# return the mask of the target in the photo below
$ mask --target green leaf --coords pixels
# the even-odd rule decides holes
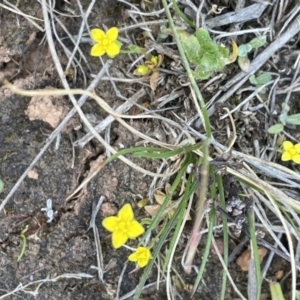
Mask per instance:
[[[262,74],[256,77],[257,85],[260,86],[265,84],[271,81],[272,80],[272,76],[268,73],[262,73]]]
[[[300,125],[300,114],[292,114],[294,115],[287,116],[286,119],[286,123],[287,123],[295,125]]]
[[[205,48],[207,44],[208,45],[214,43],[210,36],[208,31],[202,28],[197,30],[195,35],[200,45]]]
[[[256,86],[258,85],[258,83],[256,79],[255,75],[251,75],[249,79],[250,83]]]
[[[4,184],[2,180],[0,178],[0,193],[1,193],[4,187]]]
[[[238,49],[238,56],[241,57],[246,57],[248,52],[250,52],[252,50],[252,46],[249,44],[243,44],[239,46]]]
[[[205,80],[209,78],[211,74],[211,72],[207,70],[202,66],[198,65],[193,73],[195,78],[198,79]]]
[[[225,62],[228,58],[230,54],[229,48],[226,47],[219,43],[218,46],[218,53],[220,58],[224,59]]]
[[[229,56],[229,49],[224,46],[220,44],[215,43],[211,38],[207,30],[202,29],[198,29],[195,34],[196,35],[191,35],[185,31],[181,30],[177,31],[185,52],[189,61],[197,66],[194,72],[194,76],[198,79],[204,80],[209,78],[213,72],[222,70],[225,66]]]
[[[247,56],[243,57],[240,57],[239,55],[238,59],[238,63],[240,67],[243,70],[241,71],[248,72],[248,70],[250,66],[250,61]]]
[[[283,300],[286,298],[283,295],[280,283],[276,282],[270,282],[269,285],[270,285],[271,297],[272,299],[277,300]]]
[[[271,81],[272,80],[272,76],[268,73],[262,73],[262,74],[256,77],[254,76],[256,75],[251,75],[249,79],[250,83],[256,86],[261,86]]]
[[[200,64],[202,56],[201,49],[200,45],[197,38],[193,35],[191,35],[185,31],[181,30],[178,30],[178,34],[180,39],[182,43],[183,48],[186,54],[189,61],[190,62],[194,64]]]
[[[266,40],[266,36],[260,36],[262,37],[258,37],[251,40],[248,44],[254,49],[256,49],[263,46],[264,44],[265,46]]]
[[[287,115],[287,113],[285,112],[283,113],[281,113],[279,117],[280,122],[284,125],[286,125]]]
[[[283,132],[284,126],[284,125],[280,123],[279,123],[277,124],[276,124],[272,126],[268,129],[268,133],[271,134],[276,134],[281,132],[282,130]]]
[[[300,300],[300,291],[297,290],[296,293],[296,300]]]
[[[128,48],[131,52],[132,53],[142,54],[143,53],[143,49],[140,47],[136,45],[130,44],[128,47]]]

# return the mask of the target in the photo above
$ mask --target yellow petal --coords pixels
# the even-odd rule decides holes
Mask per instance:
[[[96,28],[97,29],[92,29],[91,32],[91,37],[94,41],[98,43],[102,41],[106,36],[105,32],[103,30]]]
[[[292,159],[295,163],[300,164],[300,155],[298,154],[296,154],[292,156]]]
[[[291,154],[287,151],[283,152],[283,153],[281,157],[281,160],[284,161],[288,161],[292,159],[292,158]]]
[[[138,263],[139,267],[143,268],[144,267],[148,264],[149,259],[143,259],[145,258],[138,260]]]
[[[300,144],[299,143],[295,145],[294,146],[294,147],[298,154],[299,152],[300,154]]]
[[[111,28],[107,31],[106,36],[110,41],[115,41],[118,37],[118,29],[117,27],[113,27]]]
[[[151,60],[151,63],[155,66],[157,66],[158,62],[158,56],[152,56],[150,62]]]
[[[118,44],[114,42],[109,45],[108,46],[106,51],[107,55],[111,58],[113,58],[120,53],[120,47],[117,45]]]
[[[133,219],[127,227],[127,233],[129,238],[134,239],[143,234],[145,230],[144,229],[142,225],[137,221]]]
[[[292,148],[293,148],[293,144],[289,141],[284,141],[286,142],[283,142],[282,146],[285,151],[287,151]]]
[[[124,245],[127,241],[128,239],[128,235],[122,230],[116,230],[118,231],[114,231],[112,235],[112,243],[114,248],[117,249]]]
[[[129,261],[136,262],[138,260],[138,256],[137,252],[135,252],[131,254],[128,258]]]
[[[118,217],[124,222],[128,222],[133,220],[134,218],[134,216],[132,208],[130,204],[126,204],[119,210],[118,215]]]
[[[102,222],[103,227],[107,230],[111,232],[113,232],[117,229],[117,225],[119,221],[118,217],[112,216],[110,217],[105,218]]]
[[[95,56],[98,57],[103,55],[107,52],[106,51],[103,47],[103,46],[99,44],[96,44],[92,47],[91,52],[91,56]]]

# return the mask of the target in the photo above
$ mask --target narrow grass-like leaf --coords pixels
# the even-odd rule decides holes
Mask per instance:
[[[281,210],[287,220],[293,228],[295,232],[298,237],[299,241],[300,239],[300,232],[298,228],[295,224],[293,220],[288,213],[285,208],[280,205],[277,206],[281,209]]]
[[[0,193],[1,193],[4,187],[4,184],[2,180],[0,178]]]
[[[155,260],[159,254],[162,247],[168,237],[169,234],[176,224],[180,211],[178,208],[174,213],[172,217],[167,224],[164,231],[159,239],[154,251],[153,250],[152,256],[153,258],[146,267],[142,276],[139,283],[134,296],[132,300],[141,300],[140,296],[143,288],[149,276],[154,264]]]
[[[136,157],[142,157],[146,158],[159,159],[172,157],[176,155],[183,154],[194,151],[194,150],[198,149],[201,145],[201,143],[196,143],[198,144],[184,146],[174,150],[162,149],[164,148],[150,147],[144,148],[144,150],[139,152],[139,151],[134,152],[133,156]]]
[[[139,244],[143,244],[146,238],[151,232],[158,224],[164,211],[167,206],[168,202],[172,199],[173,194],[177,188],[179,184],[182,179],[182,177],[185,173],[188,166],[192,161],[191,155],[187,153],[187,155],[184,162],[175,179],[168,194],[165,199],[159,211],[146,231],[143,236]]]
[[[163,264],[162,272],[164,275],[167,265],[168,265],[171,253],[176,241],[178,233],[180,229],[182,221],[185,211],[187,203],[188,200],[194,191],[195,191],[197,184],[196,182],[192,182],[192,176],[193,178],[192,172],[189,176],[184,196],[178,208],[180,210],[177,223],[172,239],[170,243],[169,249],[166,256],[164,266]]]
[[[229,248],[228,227],[228,223],[227,219],[224,215],[222,218],[223,228],[223,235],[224,251],[224,262],[226,266],[228,266]],[[219,193],[219,198],[223,209],[226,209],[226,206],[224,193],[224,189],[222,177],[218,175],[217,178],[218,187]],[[222,286],[220,296],[220,300],[224,300],[226,295],[227,274],[226,270],[223,270],[222,282]]]
[[[283,300],[285,299],[283,295],[280,283],[274,282],[270,282],[270,288],[272,300]],[[300,299],[300,297],[298,298],[297,296],[296,300]]]
[[[195,22],[189,19],[179,8],[177,4],[177,1],[176,0],[172,0],[173,6],[175,11],[178,15],[180,17],[191,27],[194,28],[195,26]]]
[[[212,238],[213,233],[213,229],[215,221],[215,209],[212,209],[210,213],[210,217],[209,228],[207,237],[206,244],[204,252],[202,259],[201,265],[196,279],[193,287],[192,294],[193,295],[196,291],[200,282],[202,279],[210,251]]]

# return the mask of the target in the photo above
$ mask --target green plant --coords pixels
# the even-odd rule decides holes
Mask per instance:
[[[185,53],[189,62],[197,67],[194,68],[193,74],[196,79],[204,80],[209,78],[212,74],[214,72],[222,70],[229,61],[229,49],[220,43],[214,42],[210,36],[207,30],[201,28],[196,31],[195,34],[190,34],[183,30],[177,30],[178,35]],[[171,29],[165,29],[164,33],[172,34]]]
[[[251,84],[256,85],[254,86],[259,87],[271,81],[272,80],[272,76],[268,73],[263,73],[255,77],[255,75],[254,74],[250,76],[249,80]]]
[[[248,53],[252,51],[254,49],[258,49],[258,48],[263,46],[266,42],[266,36],[262,36],[260,37],[259,37],[252,39],[249,43],[240,45],[238,48],[238,63],[240,67],[243,71],[247,72],[250,66],[250,61],[248,57]]]
[[[284,112],[280,114],[279,119],[280,123],[275,124],[271,126],[268,130],[268,133],[271,134],[276,134],[281,132],[284,130],[284,126],[286,126],[286,124],[296,125],[300,125],[300,114],[293,114],[288,116],[287,112],[285,110]]]

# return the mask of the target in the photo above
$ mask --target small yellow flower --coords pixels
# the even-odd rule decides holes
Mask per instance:
[[[118,28],[114,27],[111,27],[106,33],[102,30],[97,28],[91,30],[91,36],[95,43],[91,50],[91,56],[102,56],[107,53],[107,55],[111,58],[113,58],[120,53],[121,43],[117,40],[118,36]]]
[[[112,216],[108,217],[103,220],[102,224],[104,228],[112,233],[112,243],[114,248],[119,248],[126,243],[128,239],[134,239],[144,233],[144,229],[142,225],[138,221],[134,219],[134,216],[132,208],[130,204],[125,204],[119,211],[117,216]]]
[[[150,61],[154,66],[158,66],[159,59],[158,56],[152,56],[150,60]]]
[[[137,250],[128,257],[128,260],[133,262],[137,262],[137,263],[141,268],[146,266],[148,263],[151,258],[152,260],[152,256],[151,253],[149,249],[145,247],[138,247]]]
[[[295,163],[300,164],[300,143],[293,145],[293,143],[289,141],[285,141],[282,145],[284,151],[283,152],[281,158],[282,161],[286,161],[293,160]]]
[[[139,65],[136,70],[135,75],[140,75],[144,76],[145,75],[149,72],[149,67],[145,65]]]

